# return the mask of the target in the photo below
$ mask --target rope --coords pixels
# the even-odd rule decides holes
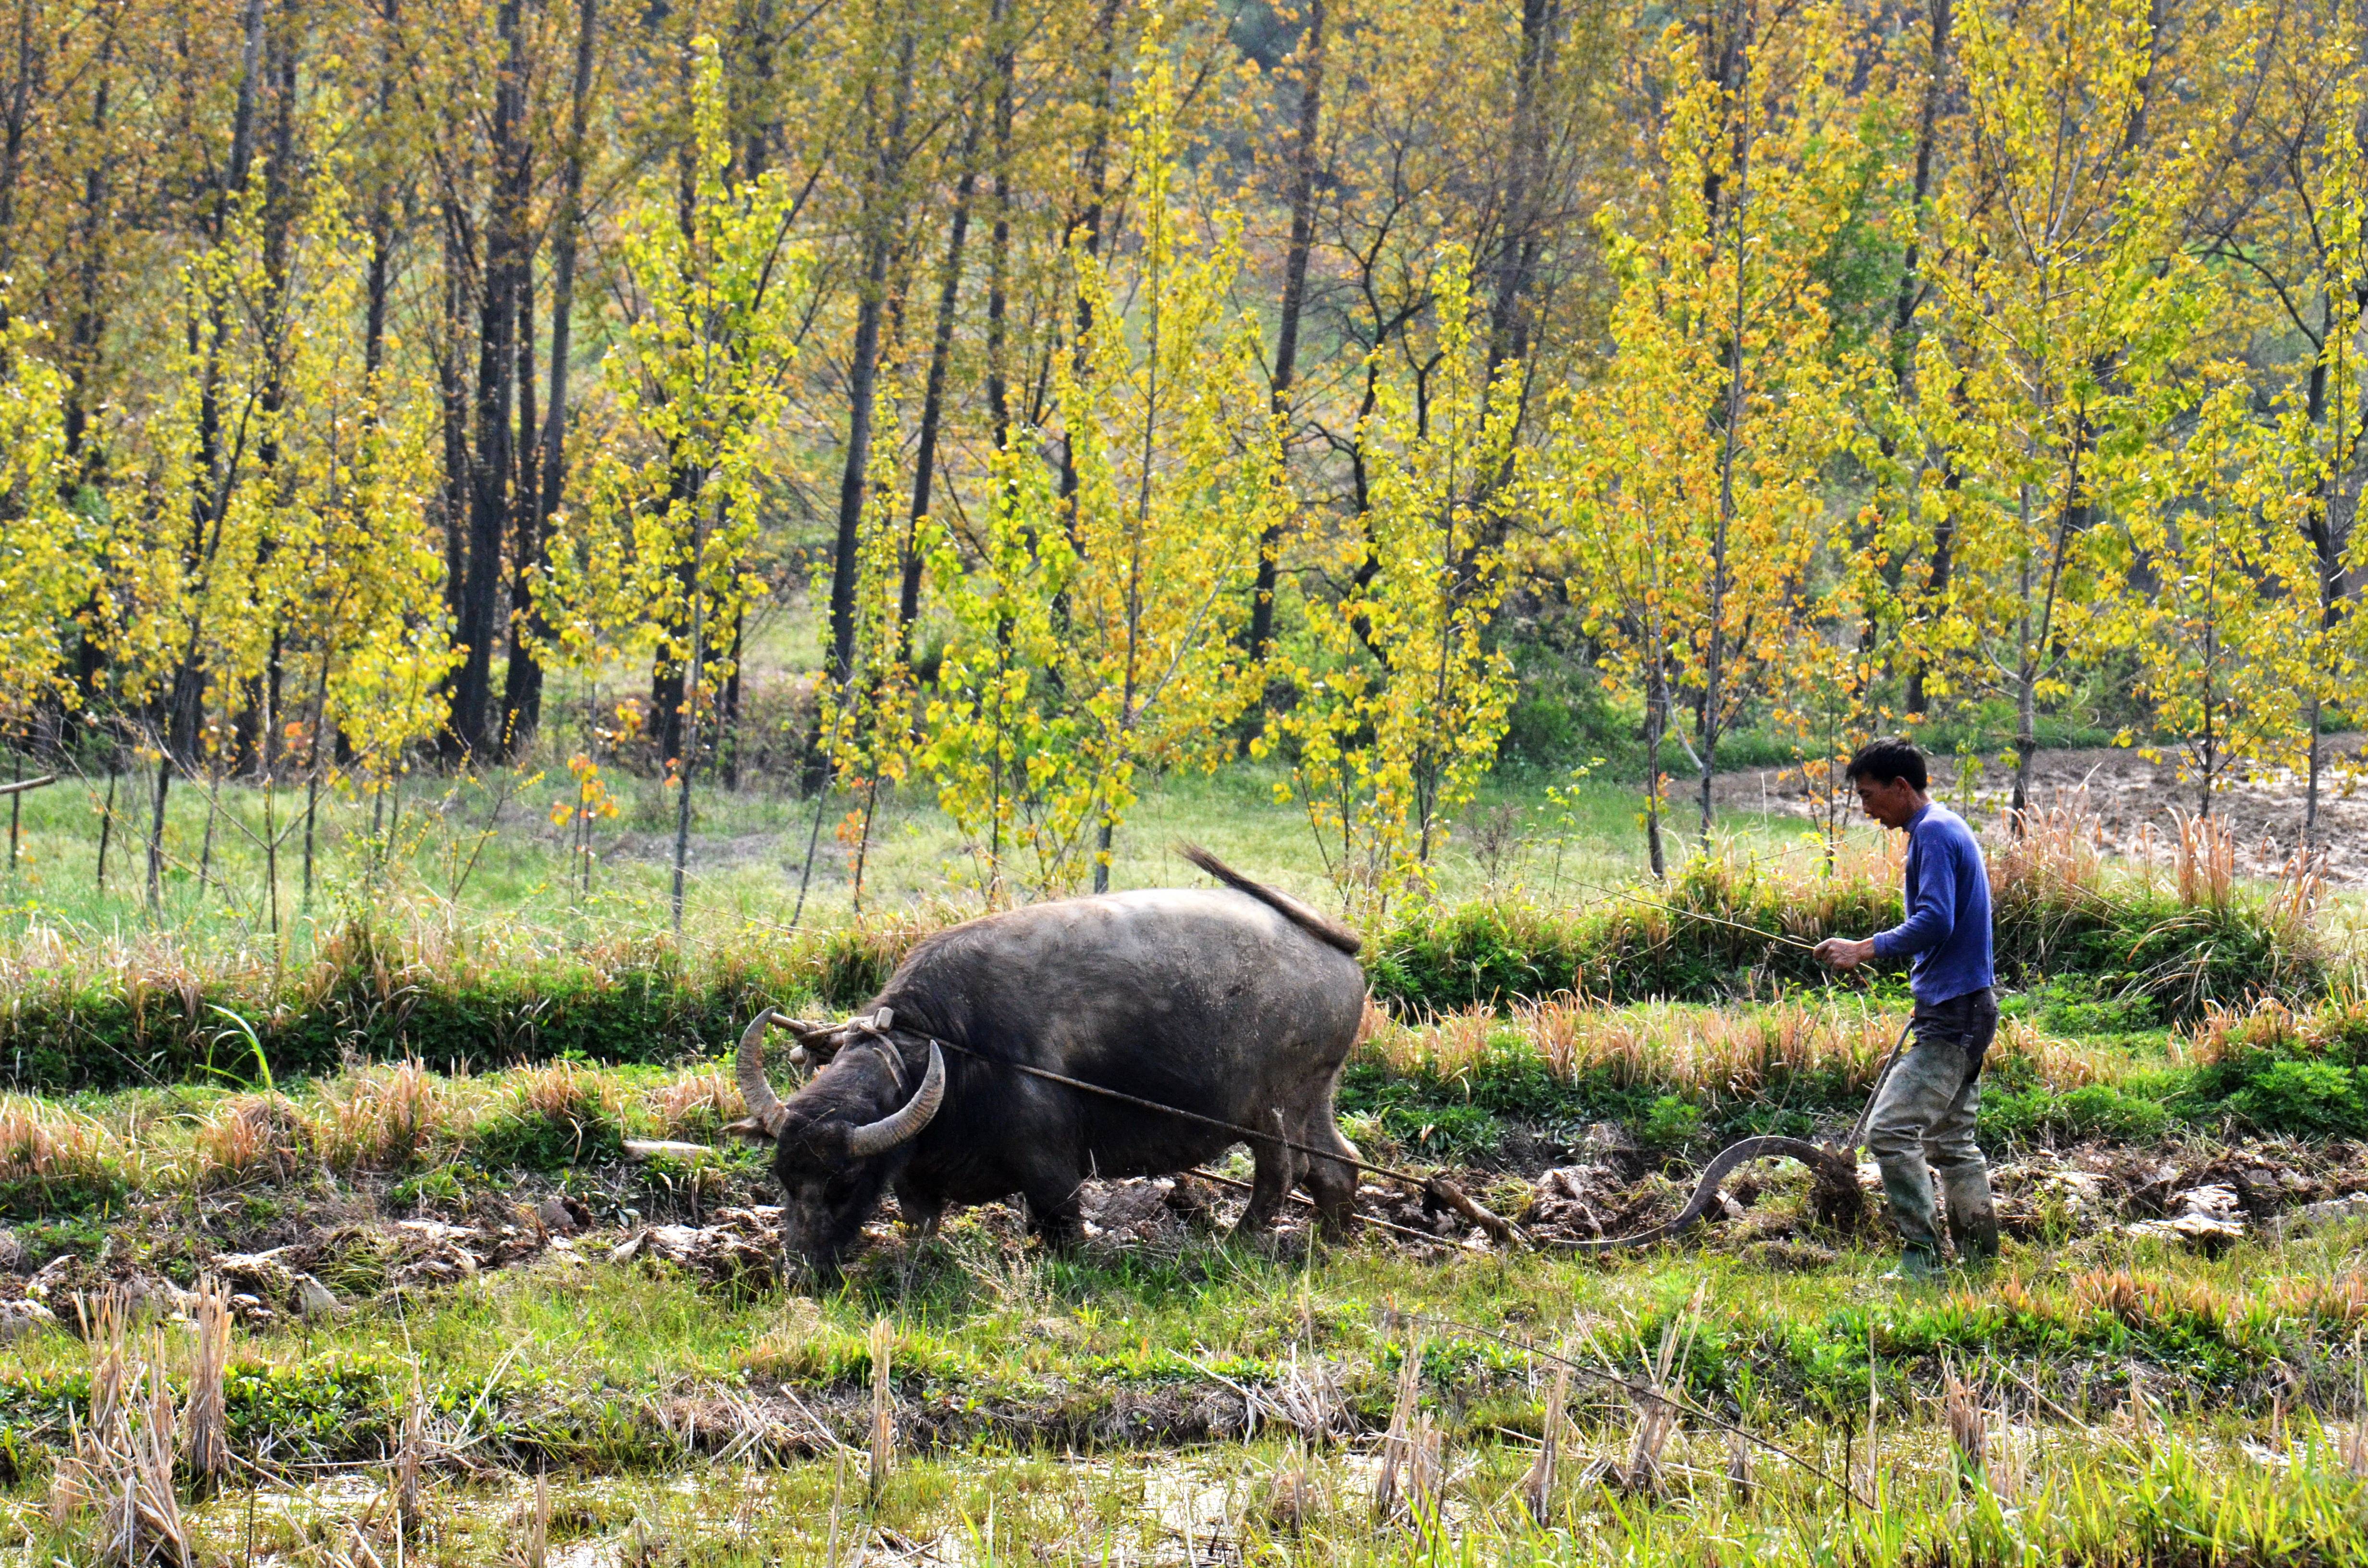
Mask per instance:
[[[1782,1156],[1840,1169],[1859,1145],[1874,1106],[1912,1031],[1912,1018],[1902,1028],[1879,1070],[1868,1099],[1845,1142],[1837,1147],[1783,1136],[1765,1135],[1744,1139],[1719,1152],[1705,1166],[1685,1205],[1674,1218],[1644,1231],[1616,1237],[1537,1239],[1480,1204],[1442,1175],[1419,1175],[1299,1142],[1274,1131],[1259,1131],[1025,1063],[994,1057],[956,1042],[928,1037],[935,1046],[1074,1090],[1227,1131],[1247,1142],[1274,1145],[1372,1174],[1413,1188],[1461,1214],[1499,1243],[1514,1241],[1577,1251],[1599,1251],[1648,1244],[1680,1234],[1706,1212],[1725,1177],[1737,1166],[1758,1158]],[[786,1028],[797,1022],[774,1010],[768,1021]],[[1358,1217],[1389,1230],[1406,1229],[1371,1216]]]
[[[1339,1152],[1304,1144],[1273,1131],[1262,1131],[1024,1063],[986,1055],[970,1047],[928,1037],[936,1044],[967,1056],[1069,1088],[1229,1132],[1248,1142],[1278,1145],[1307,1155],[1372,1174],[1416,1188],[1455,1210],[1499,1241],[1526,1239],[1515,1226],[1484,1207],[1451,1181],[1436,1174],[1425,1176],[1374,1164]]]

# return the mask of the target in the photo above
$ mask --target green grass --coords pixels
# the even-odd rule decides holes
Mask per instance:
[[[451,926],[524,923],[554,943],[643,935],[669,926],[674,797],[656,781],[610,773],[621,814],[598,827],[589,890],[552,814],[574,799],[566,768],[548,760],[478,778],[408,778],[382,802],[332,790],[322,797],[313,894],[302,887],[302,792],[226,782],[211,792],[183,783],[170,791],[162,906],[145,907],[143,842],[151,774],[122,775],[104,892],[96,881],[104,779],[74,778],[23,798],[18,858],[0,894],[0,943],[169,941],[189,954],[273,951],[266,817],[279,835],[279,948],[298,960],[359,909],[389,909]],[[1553,903],[1633,878],[1644,866],[1633,792],[1610,782],[1580,781],[1569,809],[1545,800],[1546,776],[1517,772],[1493,779],[1438,859],[1439,894],[1450,902],[1519,890]],[[1245,763],[1211,775],[1181,774],[1153,779],[1117,837],[1114,886],[1175,885],[1196,876],[1171,850],[1179,839],[1202,843],[1233,863],[1327,907],[1338,903],[1300,807],[1276,801],[1277,770]],[[785,930],[795,913],[816,804],[773,790],[696,787],[685,928],[695,940],[741,939]],[[893,790],[883,795],[867,859],[865,909],[941,917],[976,908],[969,858],[932,798]],[[801,925],[837,926],[852,916],[853,846],[837,834],[860,801],[835,793],[827,801]],[[1719,831],[1768,853],[1802,842],[1804,823],[1749,812],[1721,821]]]
[[[2068,1247],[2012,1247],[1997,1274],[1937,1290],[1900,1290],[1874,1278],[1881,1257],[1855,1252],[1810,1275],[1771,1275],[1732,1259],[1658,1253],[1594,1263],[1461,1256],[1433,1265],[1363,1249],[1295,1265],[1213,1242],[1163,1256],[1022,1256],[963,1223],[918,1256],[878,1255],[820,1302],[701,1288],[672,1272],[555,1261],[358,1311],[344,1320],[236,1336],[230,1383],[233,1441],[278,1475],[384,1456],[416,1369],[432,1434],[469,1444],[476,1479],[450,1472],[433,1485],[438,1562],[491,1550],[518,1494],[504,1475],[553,1469],[572,1535],[621,1537],[635,1520],[671,1521],[677,1550],[720,1561],[820,1560],[838,1489],[841,1528],[998,1539],[1016,1554],[1069,1562],[1156,1535],[1179,1474],[1234,1488],[1229,1534],[1267,1553],[1349,1562],[1439,1561],[1369,1514],[1370,1465],[1349,1457],[1388,1422],[1396,1368],[1411,1340],[1425,1344],[1419,1391],[1454,1460],[1441,1546],[1455,1559],[1709,1562],[1748,1540],[1790,1562],[1916,1562],[1978,1544],[1982,1561],[2341,1562],[2355,1561],[2364,1494],[2312,1409],[2347,1409],[2359,1371],[2350,1344],[2367,1309],[2355,1236],[2234,1250],[2215,1262],[2107,1235]],[[1541,1426],[1549,1365],[1511,1340],[1567,1344],[1587,1368],[1628,1378],[1673,1321],[1685,1335],[1673,1380],[1690,1403],[1875,1493],[1876,1511],[1850,1509],[1836,1486],[1763,1451],[1748,1502],[1727,1488],[1727,1437],[1691,1415],[1665,1458],[1673,1469],[1662,1495],[1628,1496],[1573,1478],[1589,1455],[1622,1456],[1634,1414],[1624,1394],[1582,1377],[1573,1403],[1577,1449],[1543,1531],[1504,1506]],[[40,1482],[87,1388],[88,1349],[61,1332],[22,1340],[0,1380],[0,1445],[23,1488],[6,1503],[45,1551],[79,1563],[87,1547],[42,1531]],[[866,1326],[883,1315],[893,1326],[892,1388],[905,1464],[875,1512],[860,1506],[862,1466],[810,1458],[817,1423],[860,1445],[870,1370]],[[1329,1368],[1357,1445],[1311,1453],[1247,1429],[1245,1399],[1277,1400],[1297,1369]],[[1934,1408],[1950,1376],[1969,1383],[1989,1414],[1989,1481],[1964,1490]],[[702,1547],[681,1532],[731,1516],[750,1492],[787,1506]],[[1277,1472],[1305,1464],[1314,1493],[1289,1525],[1269,1507]],[[234,1506],[199,1519],[225,1544],[245,1528]],[[747,1474],[710,1465],[731,1450],[780,1466]],[[1134,1460],[1129,1450],[1182,1443],[1186,1454]],[[1867,1465],[1871,1383],[1877,1462]]]
[[[1181,1562],[1186,1550],[1255,1562],[1452,1565],[1498,1563],[1759,1563],[1895,1568],[1941,1562],[2271,1566],[2358,1563],[2362,1491],[2326,1437],[2309,1431],[2270,1463],[2254,1457],[2259,1433],[2219,1427],[2174,1440],[2112,1431],[2018,1430],[1993,1479],[1962,1486],[1947,1446],[1928,1428],[1897,1426],[1879,1449],[1881,1509],[1842,1507],[1833,1491],[1764,1459],[1749,1502],[1729,1496],[1718,1445],[1680,1437],[1668,1456],[1680,1471],[1661,1498],[1630,1498],[1565,1481],[1542,1527],[1507,1500],[1529,1460],[1508,1444],[1453,1454],[1459,1471],[1433,1529],[1375,1522],[1371,1514],[1372,1461],[1332,1450],[1308,1456],[1272,1437],[1155,1460],[998,1449],[909,1461],[894,1472],[876,1507],[866,1504],[861,1458],[621,1479],[560,1474],[549,1483],[551,1560],[697,1564],[838,1563],[927,1544],[934,1561],[970,1564]],[[257,1509],[243,1486],[191,1513],[206,1561],[343,1562],[359,1535],[392,1558],[391,1532],[363,1499],[324,1485],[313,1491],[266,1486]],[[518,1562],[535,1491],[523,1476],[431,1479],[412,1554],[438,1562]],[[24,1526],[20,1562],[87,1562],[87,1537],[51,1528],[29,1499],[13,1509]],[[1815,1454],[1838,1463],[1843,1448],[1830,1437]]]

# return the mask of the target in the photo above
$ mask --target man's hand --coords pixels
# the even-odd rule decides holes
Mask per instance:
[[[1874,946],[1872,939],[1856,940],[1840,937],[1829,937],[1818,944],[1814,956],[1832,968],[1845,971],[1853,970],[1874,957]]]

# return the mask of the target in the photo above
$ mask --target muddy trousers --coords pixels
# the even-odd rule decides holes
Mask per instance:
[[[1987,988],[1934,1004],[1916,1003],[1911,1018],[1912,1042],[1882,1086],[1868,1124],[1865,1144],[1880,1173],[1889,1210],[1907,1252],[1929,1262],[1939,1258],[1942,1206],[1961,1258],[1971,1261],[1995,1256],[1998,1247],[1997,1224],[1987,1165],[1975,1142],[1981,1065],[1996,1031],[1998,1015],[1994,994]],[[1930,1172],[1941,1178],[1937,1202]]]

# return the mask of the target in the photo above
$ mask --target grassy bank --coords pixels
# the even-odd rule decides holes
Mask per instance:
[[[67,1222],[139,1199],[363,1179],[397,1184],[397,1203],[501,1190],[511,1174],[598,1181],[631,1137],[716,1142],[739,1103],[725,1066],[711,1059],[603,1067],[564,1058],[494,1072],[439,1073],[416,1060],[340,1069],[263,1089],[235,1082],[255,1066],[226,1051],[212,1079],[62,1097],[0,1097],[0,1216]],[[1716,1008],[1674,1004],[1622,1006],[1565,999],[1416,1024],[1383,1019],[1345,1071],[1339,1107],[1369,1154],[1500,1168],[1579,1147],[1595,1123],[1618,1123],[1649,1162],[1682,1162],[1750,1132],[1831,1137],[1858,1112],[1899,1028],[1902,1013],[1861,997]],[[1979,1135],[1995,1153],[2092,1139],[2144,1145],[2174,1136],[2368,1142],[2368,1005],[2223,1011],[2192,1029],[2076,1035],[2063,1022],[2094,1021],[2090,1003],[2020,998],[1987,1062]],[[757,1155],[725,1146],[719,1169],[757,1197],[766,1182]]]
[[[268,951],[199,960],[160,941],[22,940],[0,974],[0,1083],[51,1092],[197,1081],[260,1083],[333,1071],[342,1061],[414,1058],[453,1070],[564,1057],[659,1064],[723,1049],[758,1006],[849,1008],[868,999],[929,923],[905,919],[786,933],[748,928],[731,939],[677,945],[662,938],[557,942],[534,926],[464,926],[381,915],[349,920],[299,963]],[[1786,868],[1735,852],[1692,860],[1671,883],[1605,891],[1563,907],[1516,897],[1420,912],[1370,934],[1365,956],[1376,999],[1402,1017],[1434,1016],[1558,995],[1708,1002],[1866,986],[1898,998],[1897,975],[1838,983],[1804,950],[1822,935],[1871,931],[1899,917],[1896,869],[1878,856]],[[2212,1010],[2273,999],[2305,1007],[2356,981],[2357,959],[2332,951],[2290,890],[2177,886],[2049,860],[2037,849],[2001,858],[1995,871],[2000,969],[2008,983],[2070,999],[2099,1027],[2137,1031],[2197,1022]]]

